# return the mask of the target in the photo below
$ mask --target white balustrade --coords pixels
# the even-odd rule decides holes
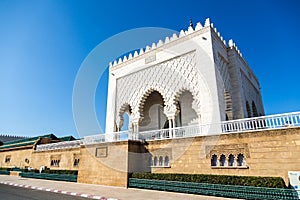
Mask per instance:
[[[92,144],[108,142],[126,141],[129,140],[136,140],[137,138],[134,134],[128,131],[122,131],[118,132],[104,134],[100,134],[88,136],[85,136],[83,140],[83,144]]]
[[[81,140],[75,140],[73,141],[67,141],[54,143],[46,144],[41,144],[36,146],[36,151],[44,151],[60,149],[77,148],[79,148],[81,143]]]
[[[291,127],[296,126],[300,126],[300,112],[295,112],[291,113],[281,114],[265,116],[250,118],[236,120],[226,121],[221,123],[223,133],[231,133],[238,132],[253,131],[262,130],[275,129]]]
[[[111,133],[86,136],[82,139],[83,144],[92,144],[108,142],[113,142],[133,140],[142,140],[146,141],[157,140],[161,140],[175,138],[183,138],[201,136],[233,133],[254,131],[274,129],[280,129],[293,127],[300,126],[300,112],[292,112],[294,113],[289,113],[257,117],[226,121],[224,121],[218,124],[200,124],[188,126],[156,130],[144,131],[137,133],[133,133],[129,131],[123,131]],[[37,145],[37,150],[45,149],[46,150],[56,148],[69,148],[67,143],[62,142],[58,143],[42,145]]]

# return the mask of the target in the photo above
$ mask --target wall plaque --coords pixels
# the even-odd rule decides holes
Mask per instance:
[[[107,157],[107,147],[100,147],[96,148],[95,156],[98,157]]]

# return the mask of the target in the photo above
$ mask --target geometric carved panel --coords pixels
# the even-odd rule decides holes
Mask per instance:
[[[228,158],[230,154],[234,155],[235,158],[236,156],[237,158],[238,154],[243,154],[245,158],[250,158],[249,147],[248,149],[248,144],[231,144],[227,145],[214,145],[206,146],[206,158],[211,158],[213,154],[218,155],[224,154]]]
[[[133,118],[139,118],[139,109],[140,103],[146,93],[150,90],[156,90],[161,93],[167,110],[173,108],[174,100],[179,93],[183,90],[189,90],[192,94],[196,100],[196,104],[198,103],[196,99],[200,99],[199,76],[196,67],[196,55],[194,51],[182,55],[139,71],[135,72],[121,78],[117,79],[116,96],[116,106],[115,115],[117,119],[121,108],[124,104],[129,104],[132,109]]]

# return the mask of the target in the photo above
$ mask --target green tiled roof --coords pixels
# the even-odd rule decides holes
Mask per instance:
[[[8,144],[12,144],[24,142],[28,141],[37,140],[40,138],[52,138],[50,139],[58,140],[58,138],[53,134],[48,134],[46,135],[40,136],[28,138],[27,139],[23,139],[10,142],[5,142],[4,145]]]
[[[1,146],[0,147],[0,151],[1,149],[12,148],[25,146],[32,145],[37,141],[35,140],[31,141],[22,142],[13,144],[5,144]]]
[[[14,141],[10,142],[6,142],[2,145],[0,146],[0,150],[4,149],[20,147],[31,145],[34,145],[37,141],[38,140],[41,138],[51,138],[53,140],[58,140],[58,138],[53,134],[48,134],[46,135],[40,136],[24,139]]]

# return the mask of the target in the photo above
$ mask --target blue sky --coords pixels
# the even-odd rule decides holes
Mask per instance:
[[[81,64],[85,58],[99,43],[116,34],[130,29],[142,27],[161,27],[177,30],[186,29],[191,17],[195,23],[199,21],[203,23],[208,16],[227,41],[232,38],[255,73],[260,81],[266,114],[282,113],[300,110],[300,97],[299,82],[300,66],[299,59],[300,5],[298,1],[202,1],[198,0],[190,1],[117,1],[41,0],[37,1],[31,0],[16,1],[12,0],[0,0],[0,133],[7,134],[33,136],[49,133],[53,133],[59,136],[68,135],[78,136],[72,114],[72,98],[73,86],[76,76]],[[96,109],[99,122],[104,127],[106,103],[106,87],[107,75],[99,81],[96,98]]]

